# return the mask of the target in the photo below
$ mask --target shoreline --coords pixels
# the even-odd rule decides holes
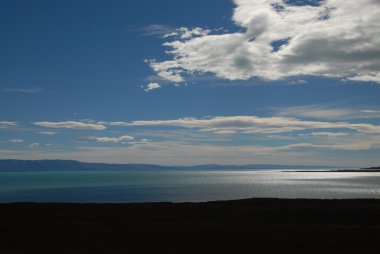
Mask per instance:
[[[380,195],[379,198],[287,198],[265,197],[259,197],[238,199],[222,200],[198,201],[180,201],[176,202],[170,201],[164,201],[132,202],[58,202],[55,201],[51,202],[19,201],[13,202],[0,202],[0,208],[4,206],[38,206],[42,207],[53,206],[118,206],[120,207],[125,206],[143,206],[150,205],[148,206],[163,205],[209,205],[216,204],[223,205],[244,204],[248,204],[258,202],[274,202],[272,203],[281,202],[297,203],[300,202],[326,202],[330,203],[351,202],[357,202],[364,201],[362,202],[380,201]]]
[[[340,200],[298,199],[280,199],[261,198],[251,199],[197,203],[131,203],[127,204],[45,203],[12,203],[0,204],[0,253],[168,253],[241,253],[246,252],[271,253],[374,253],[380,233],[380,199],[344,199]]]

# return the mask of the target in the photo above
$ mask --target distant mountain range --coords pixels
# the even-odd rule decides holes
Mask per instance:
[[[29,171],[106,171],[135,170],[172,170],[175,168],[156,165],[136,164],[118,164],[96,163],[88,163],[71,160],[0,160],[0,172],[14,172],[18,171],[22,172]]]
[[[21,172],[44,171],[113,171],[136,170],[192,170],[196,171],[207,170],[251,170],[290,169],[298,170],[299,169],[334,169],[339,167],[314,166],[288,165],[253,164],[245,165],[224,165],[212,164],[189,166],[166,166],[143,164],[119,164],[97,163],[88,163],[71,160],[0,160],[0,172]]]

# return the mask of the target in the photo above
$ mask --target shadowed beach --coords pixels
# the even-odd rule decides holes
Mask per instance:
[[[46,204],[24,203],[0,205],[0,253],[376,253],[378,238],[380,234],[380,200],[321,200],[255,199],[200,203],[155,203],[133,204]]]

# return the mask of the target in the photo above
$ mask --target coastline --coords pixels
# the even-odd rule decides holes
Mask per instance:
[[[198,203],[155,203],[121,204],[21,203],[0,204],[0,253],[241,253],[245,252],[274,253],[372,253],[377,247],[377,240],[380,233],[380,199],[330,200],[296,199],[262,199],[241,200]]]

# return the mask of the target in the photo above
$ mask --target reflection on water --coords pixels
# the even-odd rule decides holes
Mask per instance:
[[[24,201],[47,202],[146,202],[169,201],[173,202],[194,201],[226,200],[259,197],[292,198],[326,198],[330,199],[337,198],[380,198],[380,173],[361,173],[312,172],[308,173],[300,172],[260,171],[224,171],[220,172],[210,171],[147,171],[141,172],[135,171],[113,172],[46,172],[24,173],[0,173],[0,202],[15,202]]]

